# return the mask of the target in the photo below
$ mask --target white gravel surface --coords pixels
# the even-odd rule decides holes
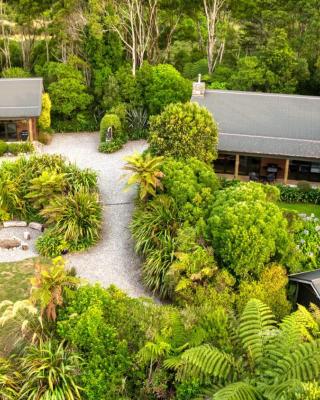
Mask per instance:
[[[41,233],[35,230],[29,228],[21,227],[14,227],[10,228],[4,228],[0,229],[0,240],[7,239],[11,239],[15,237],[28,244],[30,249],[25,251],[20,248],[8,249],[10,250],[0,248],[0,262],[14,262],[21,261],[25,259],[36,257],[37,253],[35,247],[35,242],[37,238]],[[31,240],[24,240],[24,232],[26,231],[30,232]]]
[[[130,142],[121,150],[112,154],[103,154],[98,152],[99,137],[98,133],[78,133],[74,134],[63,134],[55,135],[52,143],[43,150],[51,154],[57,153],[61,154],[82,168],[91,168],[99,173],[99,181],[104,209],[103,237],[99,244],[88,251],[75,254],[71,254],[66,257],[70,265],[76,268],[78,275],[92,282],[99,282],[106,287],[113,283],[133,297],[149,295],[143,287],[140,281],[140,260],[134,252],[133,243],[128,227],[131,219],[135,194],[134,190],[123,192],[125,181],[120,179],[125,172],[121,169],[125,165],[124,157],[137,152],[142,152],[147,146],[146,141],[138,141]]]

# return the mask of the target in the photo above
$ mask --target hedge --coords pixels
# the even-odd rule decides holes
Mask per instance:
[[[281,185],[277,185],[280,190],[280,200],[284,202],[291,203],[305,203],[320,204],[320,189],[316,188],[303,188]]]

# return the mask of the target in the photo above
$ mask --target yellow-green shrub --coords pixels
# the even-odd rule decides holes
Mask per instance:
[[[39,127],[41,131],[46,131],[50,129],[51,125],[51,102],[50,97],[48,93],[44,93],[42,96],[42,109],[41,114],[38,120]]]

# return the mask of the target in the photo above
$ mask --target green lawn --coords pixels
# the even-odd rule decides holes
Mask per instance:
[[[0,302],[4,300],[16,301],[24,299],[29,296],[30,286],[30,279],[33,275],[34,269],[34,260],[27,260],[22,262],[12,263],[0,263]]]
[[[297,203],[298,204],[280,202],[278,204],[280,208],[299,212],[300,213],[304,213],[308,215],[312,214],[312,213],[319,218],[320,218],[320,205],[311,204]]]

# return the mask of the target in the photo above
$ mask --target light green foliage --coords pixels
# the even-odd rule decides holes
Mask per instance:
[[[49,202],[53,197],[63,193],[67,183],[65,179],[66,178],[65,174],[58,174],[54,171],[43,171],[41,175],[31,180],[30,185],[30,192],[26,196],[26,198],[31,199],[35,208],[40,209],[44,207],[42,206],[48,205]]]
[[[147,105],[150,115],[155,115],[160,113],[168,105],[172,103],[187,102],[191,97],[191,82],[182,77],[180,73],[172,66],[167,64],[161,65],[153,67],[151,73],[151,78],[145,89],[144,98],[145,104]]]
[[[290,312],[291,306],[287,298],[286,287],[288,283],[288,278],[285,270],[282,266],[276,265],[272,265],[264,270],[261,275],[260,279],[256,281],[252,280],[245,281],[241,281],[239,287],[239,293],[236,304],[239,311],[241,313],[250,298],[255,298],[260,300],[270,307],[278,320],[280,320]]]
[[[295,248],[292,235],[288,232],[288,223],[279,207],[268,200],[268,196],[262,186],[252,183],[228,188],[218,194],[216,200],[212,205],[211,215],[208,222],[209,234],[218,259],[221,264],[232,271],[236,275],[243,278],[249,275],[258,277],[266,264],[272,260],[280,261],[293,252]]]
[[[38,122],[40,130],[45,132],[49,130],[51,126],[51,106],[52,106],[49,94],[45,92],[42,96],[42,109],[41,114],[38,120]]]
[[[12,363],[8,360],[0,358],[0,398],[4,400],[12,400],[17,399],[19,387],[18,381],[19,383],[21,376],[18,372],[14,370]]]
[[[124,143],[123,139],[121,138],[117,138],[110,141],[108,141],[104,143],[100,143],[98,148],[99,152],[104,153],[113,153],[119,150],[123,147]]]
[[[103,144],[106,140],[106,137],[108,128],[112,128],[114,138],[122,134],[122,125],[120,119],[117,115],[113,114],[107,114],[109,113],[105,114],[101,121],[100,126],[100,140]]]
[[[196,103],[187,102],[189,103],[170,104],[159,116],[152,117],[150,121],[150,134],[149,141],[152,151],[159,155],[172,156],[178,158],[184,158],[195,157],[207,163],[212,162],[217,156],[218,129],[211,113],[205,108],[200,106]]]
[[[31,77],[31,74],[27,71],[22,68],[18,67],[11,67],[13,68],[4,69],[1,74],[3,78],[26,78]]]
[[[203,230],[206,224],[209,212],[209,208],[215,197],[216,192],[219,188],[219,182],[212,168],[203,162],[195,158],[190,158],[185,161],[168,158],[166,158],[162,168],[164,175],[163,183],[166,193],[173,198],[178,206],[180,218]]]
[[[7,143],[1,140],[0,143],[0,156],[2,156],[7,152],[8,148],[8,147]]]
[[[7,151],[15,155],[27,153],[31,153],[34,151],[34,147],[32,143],[30,142],[14,142],[8,144],[8,149]]]
[[[130,171],[131,175],[128,179],[127,184],[127,188],[137,184],[139,185],[139,197],[141,201],[147,200],[147,197],[150,196],[155,197],[157,190],[162,191],[163,189],[163,185],[161,181],[164,176],[160,169],[162,165],[163,161],[163,157],[154,157],[149,153],[145,153],[143,154],[136,154],[132,156],[124,158],[128,162],[123,169],[127,171]]]
[[[266,82],[266,66],[262,65],[258,57],[254,56],[246,56],[238,60],[237,71],[235,71],[228,81],[228,87],[233,90],[254,90],[258,91],[264,89]]]

